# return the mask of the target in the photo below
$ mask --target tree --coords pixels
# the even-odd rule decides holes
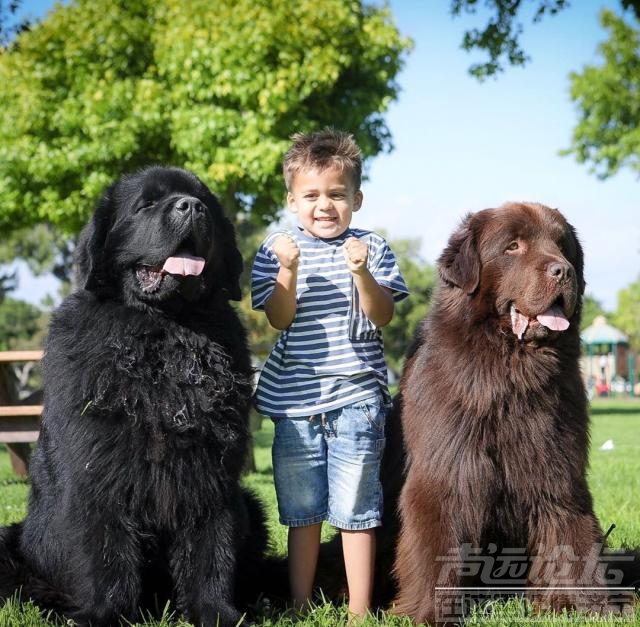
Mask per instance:
[[[640,174],[640,134],[638,124],[640,117],[640,23],[637,18],[635,26],[608,10],[603,10],[599,20],[609,34],[609,39],[599,46],[599,52],[603,59],[602,64],[587,66],[579,73],[571,73],[571,98],[576,103],[580,118],[572,134],[571,147],[562,154],[573,154],[578,162],[590,164],[590,171],[603,179],[613,175],[626,165]]]
[[[506,65],[523,66],[531,59],[520,46],[519,39],[524,29],[519,17],[528,13],[533,24],[539,22],[547,15],[553,16],[570,6],[570,0],[485,0],[484,4],[489,14],[488,22],[483,29],[474,28],[465,32],[461,46],[467,51],[480,50],[488,54],[488,61],[471,65],[468,71],[480,81],[504,71]],[[476,14],[479,8],[479,0],[451,0],[451,12],[454,17],[463,13]],[[640,19],[640,0],[621,0],[622,9],[630,9]]]
[[[489,7],[490,17],[483,30],[476,28],[465,32],[461,46],[468,51],[475,49],[484,50],[489,56],[489,61],[473,64],[468,71],[478,79],[483,80],[504,70],[504,57],[509,65],[522,66],[530,59],[518,42],[524,26],[516,19],[523,10],[522,4],[527,4],[521,0],[486,0],[485,4]],[[532,22],[538,22],[547,14],[554,15],[569,5],[568,0],[536,0],[537,8],[533,11]],[[478,0],[451,0],[451,12],[455,17],[464,12],[475,14],[478,9]]]
[[[608,318],[608,315],[601,302],[591,295],[586,294],[583,299],[583,303],[581,325],[581,329],[585,329],[591,325],[597,316],[603,315]]]
[[[56,7],[44,21],[18,36],[0,55],[0,204],[0,227],[4,232],[45,222],[73,235],[86,220],[100,191],[117,176],[154,161],[192,168],[217,193],[232,216],[258,224],[269,222],[284,204],[280,164],[292,130],[306,131],[335,123],[353,132],[367,158],[393,147],[382,114],[399,93],[395,78],[412,43],[398,33],[388,8],[370,6],[358,1],[336,0],[256,3],[252,0],[197,0],[187,3],[176,0],[77,0]]]
[[[608,178],[625,166],[640,173],[640,134],[637,127],[640,116],[640,23],[640,0],[621,0],[620,4],[629,21],[610,10],[603,10],[600,15],[601,24],[609,33],[609,39],[598,48],[604,62],[597,66],[592,65],[570,75],[571,97],[576,104],[580,118],[572,134],[571,146],[560,153],[564,155],[573,155],[579,163],[589,164],[591,172],[601,178]],[[469,72],[480,80],[503,72],[506,64],[524,66],[529,58],[520,45],[519,39],[523,31],[521,16],[529,11],[533,22],[538,22],[546,15],[554,15],[570,6],[566,0],[488,0],[484,3],[489,9],[489,20],[483,29],[474,28],[466,32],[461,46],[467,50],[480,50],[488,53],[488,61],[471,65]],[[479,0],[451,0],[451,12],[455,16],[465,13],[478,13]]]
[[[15,277],[11,275],[0,275],[0,350],[15,350],[41,347],[49,319],[49,314],[42,311],[37,307],[27,302],[8,297],[7,293],[15,289]],[[0,364],[0,389],[6,390],[6,386],[15,387],[15,395],[20,396],[40,387],[40,374],[37,368],[34,376],[34,363],[28,363]]]
[[[618,305],[612,319],[612,323],[626,334],[629,338],[630,345],[634,351],[640,352],[640,278],[618,293]]]
[[[8,297],[0,301],[0,350],[6,350],[18,348],[25,348],[24,342],[29,341],[41,328],[41,319],[42,313],[38,307],[26,302]]]
[[[243,297],[237,308],[248,334],[248,339],[252,354],[259,364],[263,363],[276,342],[279,332],[270,325],[266,316],[263,312],[253,310],[251,305],[250,282],[252,264],[259,247],[266,236],[267,232],[266,228],[260,229],[251,228],[245,222],[237,226],[238,242],[244,261],[244,270],[241,276],[241,288]]]
[[[2,272],[0,275],[0,305],[8,293],[16,288],[16,273]]]
[[[436,271],[434,266],[430,265],[421,258],[419,253],[421,243],[419,239],[398,239],[390,242],[401,271],[410,291],[410,296],[396,304],[394,316],[390,324],[383,330],[385,350],[385,358],[390,369],[398,376],[402,369],[406,352],[414,336],[419,323],[428,313],[435,282]]]
[[[61,282],[59,292],[63,297],[70,289],[70,279],[72,272],[72,258],[76,237],[66,236],[49,224],[42,223],[29,228],[20,229],[10,232],[0,243],[0,263],[9,263],[18,258],[23,259],[34,275],[50,274]],[[16,288],[15,274],[14,272],[12,288]]]
[[[10,0],[8,3],[4,0],[0,0],[0,47],[5,47],[15,35],[28,29],[29,24],[26,20],[18,21],[15,20],[15,15],[22,3],[21,0]]]

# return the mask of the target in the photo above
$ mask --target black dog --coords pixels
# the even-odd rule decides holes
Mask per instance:
[[[196,625],[236,625],[241,615],[235,606],[236,566],[253,569],[252,560],[261,556],[266,534],[258,506],[240,487],[239,479],[248,444],[248,416],[252,372],[244,329],[228,301],[240,299],[238,280],[243,267],[232,226],[209,189],[190,172],[155,166],[117,181],[104,194],[78,245],[78,290],[66,299],[53,315],[43,361],[45,407],[40,436],[31,464],[32,485],[26,521],[0,530],[0,599],[6,599],[22,587],[22,596],[93,627],[117,624],[120,617],[133,621],[170,601],[173,607]]]

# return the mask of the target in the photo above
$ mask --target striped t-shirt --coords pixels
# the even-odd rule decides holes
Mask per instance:
[[[280,335],[261,372],[255,395],[256,408],[262,413],[274,418],[307,416],[336,409],[381,392],[386,403],[390,402],[381,330],[368,320],[359,307],[356,289],[344,258],[343,245],[346,239],[353,236],[368,243],[368,269],[379,284],[391,290],[395,301],[405,298],[408,292],[393,253],[383,238],[374,232],[348,228],[342,235],[331,239],[322,239],[306,235],[302,230],[286,233],[296,240],[300,249],[297,276],[297,301],[295,319]],[[257,252],[252,271],[252,308],[262,310],[274,287],[279,268],[279,262],[271,247],[275,238],[282,233],[275,232],[266,238]]]

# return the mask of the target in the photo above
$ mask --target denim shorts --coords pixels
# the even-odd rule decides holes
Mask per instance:
[[[384,447],[384,429],[386,409],[378,395],[341,408],[313,416],[301,418],[274,418],[275,432],[272,450],[275,486],[281,523],[290,527],[305,526],[325,521],[342,530],[365,530],[381,525],[382,505],[382,488],[380,482],[380,464]]]

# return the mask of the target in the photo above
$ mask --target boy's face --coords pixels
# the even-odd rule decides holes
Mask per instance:
[[[299,222],[305,234],[324,239],[332,238],[342,235],[350,225],[352,213],[360,209],[363,197],[361,190],[356,190],[348,174],[336,168],[329,168],[321,171],[315,169],[299,171],[294,177],[291,184],[291,189],[287,196],[288,207],[290,211],[298,215]]]

